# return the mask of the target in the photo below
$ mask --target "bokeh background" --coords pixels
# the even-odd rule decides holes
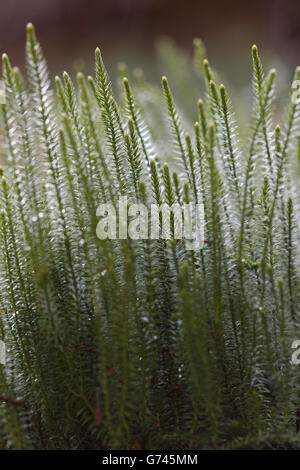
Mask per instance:
[[[300,0],[227,0],[223,1],[213,0],[0,0],[0,36],[1,52],[7,52],[14,64],[24,64],[25,25],[29,20],[35,24],[38,36],[48,60],[50,70],[56,73],[83,65],[90,71],[92,67],[93,51],[96,45],[100,46],[104,54],[105,62],[111,72],[119,61],[125,61],[131,66],[142,66],[149,75],[157,76],[163,73],[161,64],[157,63],[155,51],[157,39],[162,36],[169,36],[182,48],[186,50],[188,54],[192,54],[192,41],[194,37],[201,37],[206,44],[210,61],[234,83],[238,86],[248,80],[251,65],[250,56],[250,47],[254,42],[259,45],[266,61],[280,62],[287,65],[287,70],[292,70],[300,61]]]

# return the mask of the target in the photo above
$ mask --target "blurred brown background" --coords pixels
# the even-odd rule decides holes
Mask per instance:
[[[92,67],[93,51],[96,45],[100,45],[104,53],[105,61],[109,69],[122,59],[134,66],[143,66],[151,72],[154,67],[155,39],[162,34],[174,38],[176,42],[190,53],[192,49],[192,40],[196,35],[205,41],[210,59],[229,75],[233,75],[241,81],[248,75],[250,67],[250,47],[255,41],[267,57],[273,54],[291,68],[300,62],[300,0],[258,0],[246,1],[228,0],[224,1],[202,0],[0,0],[0,34],[1,52],[7,52],[13,63],[23,64],[25,25],[29,20],[35,24],[38,36],[48,60],[51,71],[60,72],[65,68],[69,69],[78,58],[83,58],[89,71]]]

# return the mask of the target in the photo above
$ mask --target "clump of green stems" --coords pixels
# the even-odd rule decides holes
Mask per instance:
[[[124,64],[119,69],[117,101],[98,47],[95,53],[95,77],[86,77],[80,72],[73,80],[67,72],[55,79],[56,95],[32,24],[28,24],[26,45],[27,79],[10,62],[5,53],[2,58],[6,103],[1,105],[1,149],[2,153],[0,235],[0,338],[6,345],[6,365],[0,365],[0,449],[160,449],[299,448],[299,388],[300,368],[291,363],[293,340],[299,338],[299,183],[299,104],[292,93],[279,126],[274,121],[275,69],[265,74],[255,45],[252,49],[253,73],[253,109],[248,128],[234,114],[228,92],[206,59],[202,41],[195,40],[194,70],[170,42],[161,43],[160,50],[166,69],[173,70],[174,92],[164,76],[161,90],[148,82],[139,70],[130,78]],[[127,196],[131,202],[147,204],[202,203],[204,207],[205,239],[203,249],[191,251],[179,240],[100,240],[96,234],[98,204],[110,203],[116,206],[119,196]],[[295,79],[300,80],[300,69],[296,70]]]

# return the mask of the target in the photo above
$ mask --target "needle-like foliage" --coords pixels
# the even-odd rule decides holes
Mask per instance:
[[[116,99],[98,47],[95,54],[95,78],[78,74],[75,81],[66,72],[55,80],[55,94],[33,26],[28,24],[26,46],[27,80],[4,53],[2,63],[6,100],[1,106],[1,150],[3,167],[0,177],[0,339],[6,345],[6,363],[0,365],[0,449],[153,449],[300,448],[299,367],[291,361],[293,340],[300,339],[299,320],[299,195],[299,104],[292,93],[285,113],[274,112],[275,70],[265,74],[255,45],[252,50],[253,72],[253,111],[247,131],[241,129],[227,90],[209,65],[201,41],[195,40],[195,74],[190,70],[178,93],[164,75],[161,90],[148,83],[138,71],[130,84],[125,66],[120,67],[120,99]],[[100,239],[97,234],[99,204],[111,204],[118,214],[120,195],[130,203],[171,208],[174,204],[204,204],[204,246],[190,251],[181,237],[174,240],[177,220],[171,211],[169,239],[132,238]],[[162,44],[161,55],[180,78],[183,59],[174,46]],[[184,89],[190,96],[195,89],[195,108],[188,113]],[[196,124],[188,119],[199,111]],[[300,78],[300,69],[296,69],[295,80]],[[197,79],[200,91],[192,87]],[[162,212],[157,213],[161,229]],[[280,114],[282,123],[274,124]]]

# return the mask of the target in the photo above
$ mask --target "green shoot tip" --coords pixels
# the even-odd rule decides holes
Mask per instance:
[[[193,44],[196,46],[201,46],[202,44],[202,40],[199,38],[194,38],[193,40]]]
[[[100,60],[102,59],[101,54],[100,48],[98,47],[96,47],[95,52],[95,56],[96,60]]]
[[[26,27],[27,36],[27,40],[31,41],[32,42],[36,41],[35,40],[35,31],[34,27],[32,23],[28,23]]]

